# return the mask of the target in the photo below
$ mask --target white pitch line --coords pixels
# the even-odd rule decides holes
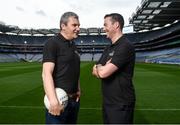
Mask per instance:
[[[35,109],[41,109],[45,107],[42,106],[0,106],[0,108],[23,108],[21,109],[25,108],[24,109],[30,108]]]
[[[4,106],[0,105],[0,108],[15,108],[28,109],[28,108],[35,109],[42,109],[46,107],[42,106]],[[134,110],[140,110],[144,111],[142,110],[147,111],[180,111],[180,109],[176,108],[163,109],[149,108],[143,108],[145,109],[141,108],[143,109],[139,108]],[[101,110],[103,109],[99,107],[93,108],[89,108],[83,107],[79,109],[84,110]]]
[[[150,109],[151,108],[147,109],[149,108],[145,109],[134,109],[136,110],[140,110],[153,111],[180,111],[180,109],[174,109],[176,108],[172,109],[152,109],[154,108]]]

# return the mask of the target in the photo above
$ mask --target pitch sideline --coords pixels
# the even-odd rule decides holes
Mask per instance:
[[[6,106],[0,105],[0,108],[13,108],[28,109],[42,109],[46,107],[42,106]],[[139,108],[134,110],[140,110],[155,111],[180,111],[180,109],[178,108],[173,108],[163,109],[149,108]],[[93,108],[83,107],[79,109],[82,110],[102,110],[102,108],[98,107]]]

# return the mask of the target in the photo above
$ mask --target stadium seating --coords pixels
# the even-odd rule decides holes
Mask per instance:
[[[167,63],[180,64],[179,58],[180,52],[178,51],[180,43],[180,22],[178,22],[166,27],[157,30],[153,30],[145,32],[131,33],[126,33],[125,36],[135,45],[136,53],[136,61],[145,62]],[[42,52],[44,44],[51,36],[46,35],[44,36],[20,35],[14,35],[10,34],[0,33],[0,44],[1,62],[5,61],[20,61],[23,59],[27,61],[42,61]],[[80,54],[81,60],[86,61],[97,61],[101,55],[105,47],[111,44],[110,40],[106,38],[106,36],[102,34],[104,33],[101,29],[90,28],[88,29],[82,29],[81,34],[78,38],[74,40]],[[17,56],[11,56],[15,54]],[[9,58],[12,57],[12,60]]]

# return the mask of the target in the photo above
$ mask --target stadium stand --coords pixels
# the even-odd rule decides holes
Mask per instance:
[[[128,33],[125,34],[130,41],[135,45],[137,58],[136,60],[142,62],[164,63],[168,63],[179,64],[180,62],[179,56],[179,52],[178,50],[180,46],[180,23],[179,21],[175,23],[174,23],[169,26],[161,28],[162,29],[147,31],[148,32]],[[14,61],[41,61],[42,59],[42,52],[43,46],[47,39],[48,39],[53,36],[44,35],[46,36],[19,35],[21,34],[11,35],[13,34],[0,33],[0,44],[1,62]],[[110,42],[103,33],[101,35],[101,29],[94,30],[94,27],[93,30],[86,29],[86,30],[83,29],[83,35],[81,34],[76,40],[75,38],[75,43],[77,46],[78,50],[80,54],[81,60],[86,61],[94,61],[98,60],[105,47],[111,44]],[[86,33],[84,31],[89,31]],[[96,33],[92,33],[90,32],[95,32]]]
[[[48,39],[52,36],[45,36],[19,35],[6,34],[4,33],[5,34],[0,34],[0,52],[5,54],[18,55],[17,58],[17,60],[22,61],[22,60],[27,61],[41,61],[42,59],[42,52],[43,46],[47,39]],[[89,36],[89,30],[87,30],[88,32],[86,35],[80,35],[80,37],[76,39],[75,40],[75,45],[76,43],[78,49],[81,56],[81,59],[85,61],[91,60],[98,59],[97,57],[100,57],[99,53],[102,53],[105,47],[110,44],[110,41],[103,35],[94,35],[93,36],[90,31],[91,36],[90,34]],[[27,33],[27,30],[25,30],[25,33]],[[2,62],[4,59],[0,61]]]
[[[130,24],[133,24],[134,32],[129,33],[125,33],[128,39],[135,45],[136,55],[136,61],[139,62],[162,63],[175,64],[180,64],[180,28],[180,0],[142,0],[141,5],[137,7],[136,11],[129,20]],[[44,43],[52,36],[56,35],[59,31],[59,29],[21,29],[16,26],[11,26],[0,24],[0,62],[21,61],[42,61],[42,52]],[[74,40],[80,54],[81,60],[86,61],[94,61],[98,60],[102,53],[105,47],[112,43],[106,38],[105,33],[102,28],[93,28],[82,28],[81,27],[79,37]]]
[[[180,1],[178,0],[142,0],[140,6],[137,6],[136,11],[136,12],[131,15],[133,16],[129,18],[130,25],[131,24],[133,24],[134,30],[135,31],[147,30],[151,30],[156,27],[162,27],[168,24],[172,24],[175,21],[180,19]]]
[[[129,20],[130,24],[133,24],[134,31],[139,31],[138,33],[134,34],[134,35],[138,34],[139,38],[133,39],[133,36],[128,38],[134,40],[135,44],[136,49],[137,61],[148,62],[161,63],[176,64],[180,64],[179,52],[178,50],[180,46],[180,21],[179,23],[180,15],[180,1],[178,0],[142,0],[141,5],[137,7],[136,11],[137,12],[132,14],[132,16]],[[142,33],[140,32],[145,30],[149,31],[145,32]],[[158,29],[160,30],[153,30],[155,29],[159,28]]]

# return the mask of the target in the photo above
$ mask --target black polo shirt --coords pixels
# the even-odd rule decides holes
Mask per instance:
[[[48,40],[45,44],[43,51],[43,62],[51,62],[55,63],[55,65],[53,73],[53,78],[55,85],[55,87],[59,87],[63,89],[68,93],[73,93],[77,92],[78,88],[78,83],[80,72],[80,59],[75,45],[74,42],[69,41],[64,38],[61,34],[58,34],[58,35],[49,39]]]
[[[123,36],[119,39],[113,44],[107,47],[104,51],[98,63],[99,64],[105,65],[108,60],[112,58],[111,63],[112,63],[118,67],[118,70],[110,76],[108,78],[102,79],[102,83],[103,103],[106,104],[130,104],[131,102],[135,102],[135,94],[133,85],[132,81],[134,68],[135,60],[135,51],[133,45],[124,37],[126,36]]]

